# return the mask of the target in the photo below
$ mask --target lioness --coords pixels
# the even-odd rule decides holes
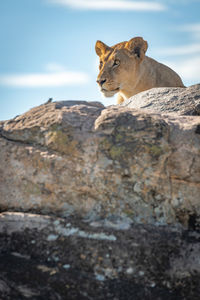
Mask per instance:
[[[117,93],[118,93],[117,103],[120,104],[126,99],[140,92],[156,87],[184,87],[183,83],[178,74],[168,67],[145,55],[149,44],[141,37],[135,37],[129,41],[122,42],[110,47],[100,41],[97,40],[95,48],[97,54],[100,58],[100,63],[99,67],[100,71],[97,80],[102,92],[106,97],[110,97]]]

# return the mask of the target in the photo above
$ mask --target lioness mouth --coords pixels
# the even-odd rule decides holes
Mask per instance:
[[[102,88],[101,91],[104,92],[116,92],[120,90],[121,89],[117,88],[112,90],[107,90]]]

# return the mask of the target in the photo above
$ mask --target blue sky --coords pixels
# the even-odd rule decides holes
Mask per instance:
[[[200,83],[200,0],[155,0],[144,1],[122,0],[0,0],[0,120],[10,119],[34,106],[42,104],[51,97],[55,100],[77,100],[100,101],[106,105],[115,104],[116,98],[102,98],[96,83],[96,78],[98,71],[98,59],[94,50],[96,39],[101,40],[110,46],[121,41],[128,40],[135,36],[141,36],[148,41],[149,47],[146,54],[171,67],[180,74],[185,85]]]

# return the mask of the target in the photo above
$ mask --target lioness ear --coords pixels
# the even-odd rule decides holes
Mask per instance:
[[[136,37],[127,42],[125,47],[133,54],[142,60],[144,57],[148,47],[148,43],[141,37]]]
[[[96,53],[99,57],[100,56],[106,52],[106,51],[110,49],[111,48],[107,46],[107,45],[102,42],[98,40],[96,43],[95,47]]]

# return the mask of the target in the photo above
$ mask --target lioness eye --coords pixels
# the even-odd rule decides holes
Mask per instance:
[[[101,69],[103,65],[103,63],[104,62],[100,61],[99,68]]]
[[[113,66],[118,66],[120,63],[121,62],[117,59],[115,59],[114,62]]]

